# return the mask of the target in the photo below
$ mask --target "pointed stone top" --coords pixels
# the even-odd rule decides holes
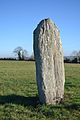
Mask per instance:
[[[51,18],[46,18],[42,20],[41,20],[37,26],[37,29],[46,24],[46,23],[49,24],[50,24],[51,28],[53,27],[54,28],[55,27],[58,31],[59,33],[59,30],[55,23],[53,22]],[[35,28],[34,33],[36,30]]]
[[[44,23],[45,22],[54,24],[54,23],[50,18],[46,18],[42,20],[41,20],[39,24],[37,25],[40,25]]]

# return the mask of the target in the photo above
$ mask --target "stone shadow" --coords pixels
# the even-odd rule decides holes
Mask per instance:
[[[39,98],[36,96],[28,97],[17,95],[11,94],[13,95],[0,96],[0,104],[12,103],[15,104],[27,106],[31,106],[36,107],[39,103]]]
[[[20,105],[27,106],[31,106],[36,107],[38,107],[36,106],[40,104],[38,96],[27,97],[18,95],[11,94],[13,95],[0,96],[0,104],[4,104],[9,103]],[[66,103],[67,104],[62,103],[58,105],[50,105],[50,109],[60,109],[64,108],[68,110],[80,110],[80,103],[68,103],[70,104]]]
[[[70,111],[71,110],[80,110],[80,103],[68,103],[70,104],[66,103],[68,104],[62,104],[55,106],[52,107],[55,109],[62,109],[62,108],[66,109]]]
[[[63,107],[69,110],[72,110],[70,109],[75,110],[80,110],[80,103],[74,103],[66,105]]]

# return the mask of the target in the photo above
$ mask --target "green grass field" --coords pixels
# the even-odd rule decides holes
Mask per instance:
[[[0,120],[80,120],[80,65],[78,64],[65,64],[65,72],[66,78],[65,87],[65,91],[64,100],[62,104],[56,106],[52,105],[40,105],[38,99],[38,95],[35,77],[35,66],[34,62],[28,62],[20,61],[22,62],[16,61],[0,61]]]

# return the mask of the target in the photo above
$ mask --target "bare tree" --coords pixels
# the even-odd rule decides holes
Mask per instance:
[[[15,48],[13,52],[16,53],[17,56],[19,60],[23,60],[28,56],[28,52],[21,47],[16,47],[18,48]]]
[[[73,50],[72,55],[74,59],[76,58],[77,59],[77,63],[80,63],[80,50],[78,51],[74,51]]]

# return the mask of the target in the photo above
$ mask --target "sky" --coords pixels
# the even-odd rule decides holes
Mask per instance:
[[[19,46],[23,47],[22,48],[27,50],[29,55],[31,55],[33,51],[33,32],[39,22],[43,19],[47,18],[51,18],[55,23],[58,27],[60,31],[60,34],[62,42],[64,53],[65,56],[69,55],[75,50],[80,50],[80,0],[0,0],[0,57],[9,57],[14,56],[14,52],[13,54],[14,49],[18,47]]]

